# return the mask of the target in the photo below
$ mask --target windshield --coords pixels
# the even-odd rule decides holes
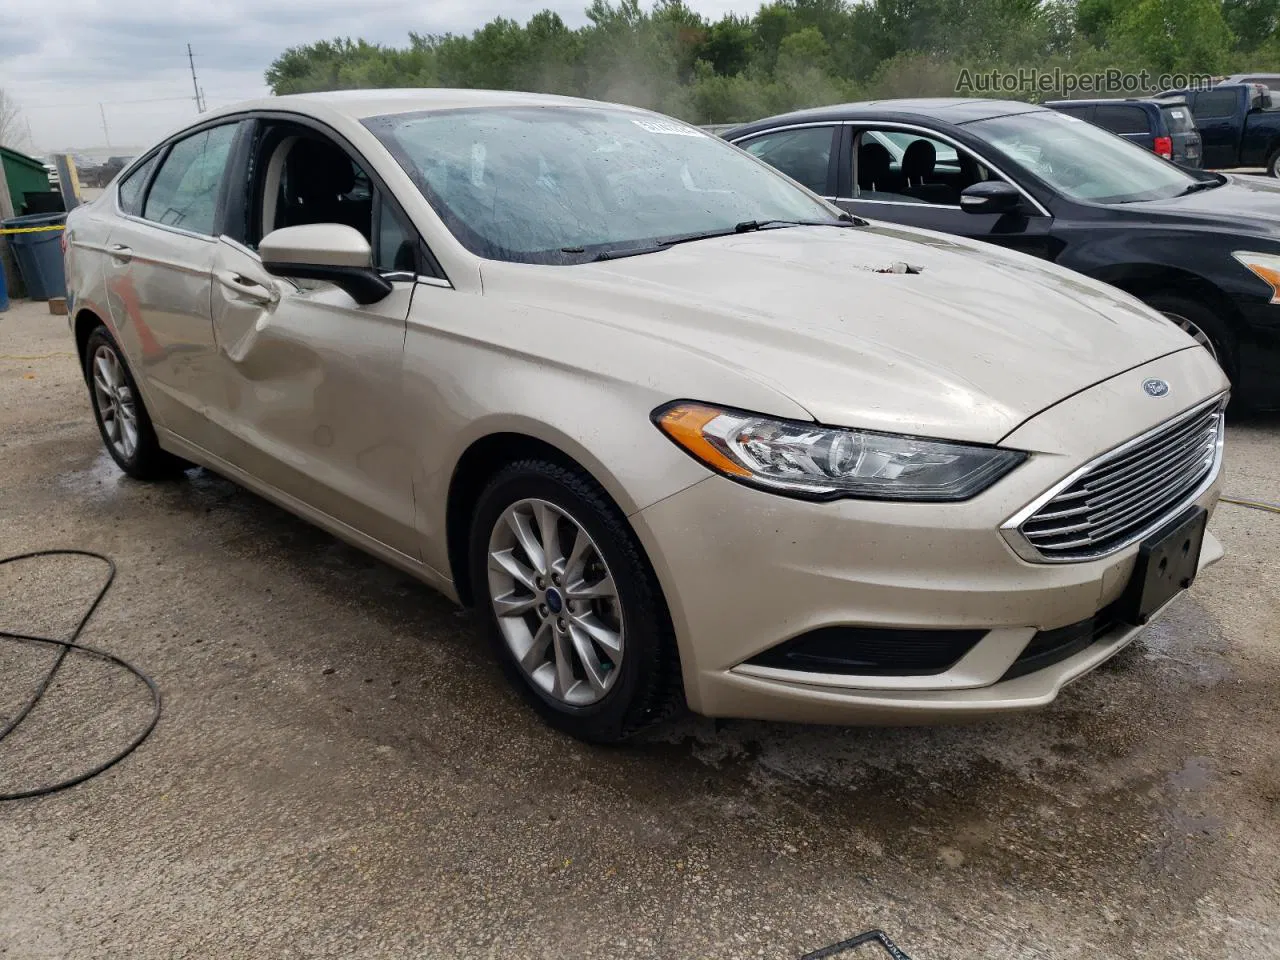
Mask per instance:
[[[575,107],[512,107],[421,113],[373,118],[364,122],[395,155],[457,239],[475,254],[492,259],[536,263],[577,263],[609,251],[647,252],[663,240],[701,234],[729,232],[746,221],[816,221],[837,224],[838,212],[715,136],[651,114],[607,108]]]
[[[1183,193],[1200,181],[1145,149],[1079,119],[1050,110],[999,117],[970,124],[970,128],[1026,170],[1033,173],[1070,198],[1095,203],[1113,204],[1169,198]]]

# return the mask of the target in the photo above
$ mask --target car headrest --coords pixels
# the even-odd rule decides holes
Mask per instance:
[[[936,163],[936,150],[932,143],[926,140],[919,139],[912,142],[907,148],[903,156],[902,163],[903,174],[909,181],[917,181],[932,174]]]
[[[873,141],[863,143],[859,149],[858,162],[858,182],[860,187],[864,189],[874,189],[876,183],[885,181],[889,176],[892,159],[888,149],[879,143]]]

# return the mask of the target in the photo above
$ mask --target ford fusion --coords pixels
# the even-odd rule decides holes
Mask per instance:
[[[354,92],[254,101],[207,116],[136,159],[100,198],[69,215],[66,252],[72,328],[102,440],[121,470],[142,481],[176,476],[195,463],[230,478],[478,610],[510,680],[549,722],[588,740],[619,740],[684,704],[703,714],[816,722],[925,723],[1035,708],[1119,650],[1223,552],[1205,524],[1217,496],[1227,382],[1209,353],[1162,316],[1099,282],[1023,255],[962,239],[853,219],[739,149],[675,121],[636,109],[534,95],[437,90]]]

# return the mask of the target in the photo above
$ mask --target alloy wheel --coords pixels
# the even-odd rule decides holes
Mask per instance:
[[[138,416],[133,393],[125,374],[123,366],[115,350],[107,344],[102,344],[95,350],[92,368],[93,386],[98,414],[108,442],[115,452],[125,460],[131,460],[137,448],[139,435]]]
[[[536,687],[558,702],[579,707],[596,703],[610,691],[619,676],[625,641],[623,612],[614,579],[598,546],[580,523],[565,510],[543,499],[523,499],[509,506],[498,518],[489,537],[488,574],[491,601],[499,628],[517,663]]]
[[[1164,316],[1173,322],[1194,339],[1203,347],[1209,351],[1214,360],[1220,362],[1216,349],[1211,339],[1192,321],[1186,317],[1172,312],[1164,312]]]

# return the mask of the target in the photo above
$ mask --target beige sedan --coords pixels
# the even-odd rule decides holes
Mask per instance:
[[[1223,551],[1204,525],[1217,495],[1227,381],[1208,353],[1169,322],[1116,290],[1036,260],[963,240],[853,219],[717,137],[649,112],[576,100],[473,90],[337,92],[248,103],[207,115],[138,158],[98,200],[69,216],[67,262],[72,329],[105,445],[121,468],[136,479],[168,478],[197,463],[234,480],[479,610],[510,679],[548,720],[584,739],[617,740],[685,704],[702,714],[823,722],[930,722],[1038,707],[1124,646]]]

